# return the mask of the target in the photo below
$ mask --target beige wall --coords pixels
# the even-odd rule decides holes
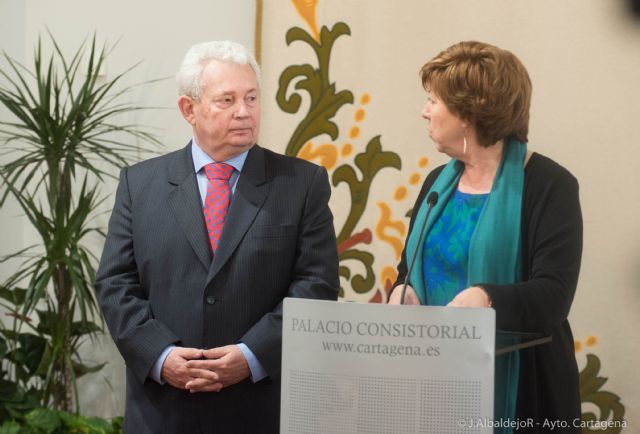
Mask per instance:
[[[24,3],[16,1],[0,0],[0,49],[17,60],[24,61],[24,36],[25,10]],[[9,199],[3,206],[0,212],[0,255],[9,253],[9,246],[19,247],[23,245],[23,234],[24,222],[22,218],[17,219],[11,218],[20,214],[19,208],[16,202]],[[8,276],[13,264],[0,263],[0,279]],[[6,120],[7,110],[0,106],[0,117]],[[9,161],[7,157],[0,155],[0,164]],[[4,64],[0,60],[0,66]]]

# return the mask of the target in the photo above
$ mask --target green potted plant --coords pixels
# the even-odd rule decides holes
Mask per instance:
[[[78,350],[82,342],[103,330],[92,287],[97,259],[86,246],[87,235],[103,231],[92,225],[92,219],[102,199],[99,192],[100,183],[138,155],[141,149],[138,143],[159,144],[156,138],[140,126],[120,122],[126,115],[144,108],[125,101],[124,95],[133,87],[123,85],[123,78],[133,67],[109,79],[101,74],[109,50],[106,46],[98,47],[95,36],[88,42],[84,41],[69,59],[50,34],[51,54],[45,57],[40,39],[35,49],[32,70],[5,54],[0,69],[0,104],[9,112],[9,119],[0,118],[0,149],[4,158],[0,168],[0,207],[11,197],[16,201],[39,236],[39,243],[4,256],[0,260],[18,264],[15,270],[0,287],[0,302],[8,314],[0,320],[0,426],[6,423],[44,423],[50,433],[52,416],[61,424],[73,422],[61,420],[55,411],[80,412],[76,382],[79,376],[100,370],[104,364],[90,366],[84,363]],[[27,413],[38,406],[46,408]]]

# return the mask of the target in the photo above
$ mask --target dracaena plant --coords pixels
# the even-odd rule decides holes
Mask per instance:
[[[88,234],[103,232],[91,222],[102,199],[98,189],[105,177],[112,177],[116,170],[149,149],[141,149],[140,144],[155,146],[158,142],[148,129],[122,120],[132,117],[131,113],[146,108],[127,101],[133,86],[125,85],[123,78],[133,67],[113,77],[106,77],[101,72],[110,49],[97,43],[95,36],[81,44],[74,54],[67,56],[49,33],[50,49],[45,51],[41,40],[36,44],[32,67],[27,67],[4,53],[0,63],[0,103],[6,114],[0,117],[0,207],[11,197],[19,206],[38,236],[38,243],[5,255],[0,260],[16,266],[0,287],[0,302],[7,313],[0,321],[0,422],[34,406],[44,406],[67,411],[79,411],[76,380],[81,375],[99,370],[104,364],[89,366],[83,362],[78,350],[83,341],[93,337],[103,329],[92,288],[97,259],[86,245]]]

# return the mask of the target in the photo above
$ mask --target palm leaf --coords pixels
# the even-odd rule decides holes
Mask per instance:
[[[38,384],[43,405],[52,400],[55,407],[70,410],[73,406],[66,398],[70,394],[77,396],[75,381],[77,366],[79,373],[94,371],[81,362],[78,350],[83,335],[91,337],[101,329],[94,322],[99,316],[93,289],[97,259],[83,243],[87,235],[95,232],[104,236],[103,230],[91,225],[96,210],[105,199],[99,196],[97,185],[106,177],[114,177],[118,169],[128,164],[143,152],[154,152],[160,143],[150,130],[133,122],[122,122],[127,116],[150,108],[127,102],[134,88],[156,81],[151,80],[129,86],[124,85],[125,79],[139,64],[134,65],[106,80],[100,72],[112,48],[98,44],[96,36],[84,40],[69,58],[62,49],[49,31],[52,50],[46,55],[42,39],[37,40],[30,69],[3,52],[6,67],[0,67],[0,106],[4,106],[10,118],[0,120],[0,207],[11,195],[40,238],[38,244],[0,257],[0,262],[23,259],[1,286],[3,303],[14,316],[14,333],[0,325],[4,335],[18,338],[20,327],[27,325],[47,339],[46,350],[37,370],[42,379]],[[14,366],[13,372],[26,389],[29,379],[25,377],[34,367]],[[40,330],[25,321],[36,308],[46,323]],[[13,365],[22,363],[22,359],[14,358]],[[16,297],[8,296],[14,290]]]

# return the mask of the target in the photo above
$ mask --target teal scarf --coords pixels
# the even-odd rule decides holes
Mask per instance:
[[[522,279],[521,262],[521,220],[522,198],[524,186],[524,161],[528,145],[514,140],[505,140],[501,162],[496,173],[491,191],[485,203],[470,241],[469,251],[467,287],[480,283],[501,284],[515,283]],[[406,257],[410,259],[417,250],[416,265],[408,279],[422,304],[428,304],[422,265],[424,263],[423,246],[433,225],[437,220],[457,187],[464,168],[463,162],[451,160],[445,167],[432,186],[428,194],[433,191],[438,192],[439,200],[432,210],[426,223],[425,234],[418,246],[419,232],[427,213],[426,201],[420,206],[413,224],[413,229],[407,241]],[[517,391],[519,355],[516,351],[496,358],[495,397],[495,417],[515,420],[515,408]]]

